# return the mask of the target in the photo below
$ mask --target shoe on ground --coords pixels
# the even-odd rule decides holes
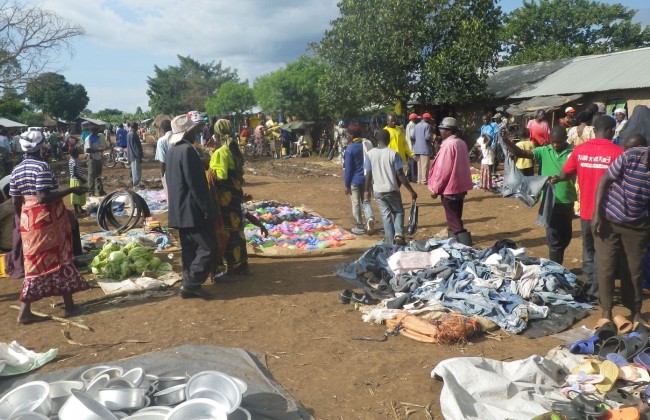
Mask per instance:
[[[373,219],[368,219],[366,223],[366,233],[369,235],[373,235],[375,232],[375,220]]]
[[[350,230],[352,234],[359,235],[366,233],[365,229],[363,227],[359,226],[355,226]]]
[[[367,305],[374,305],[378,303],[379,301],[375,299],[372,298],[365,293],[352,293],[351,299],[352,301]]]
[[[349,289],[345,289],[339,296],[339,302],[343,304],[349,304],[351,300],[352,294],[353,294],[351,290]]]
[[[205,299],[209,299],[210,295],[200,286],[196,288],[191,288],[191,289],[180,286],[182,287],[179,290],[179,296],[184,299],[197,298]]]
[[[237,281],[238,279],[234,275],[223,272],[216,274],[212,279],[212,283],[232,283]]]

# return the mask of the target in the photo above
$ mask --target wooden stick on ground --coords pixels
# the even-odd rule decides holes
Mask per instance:
[[[59,322],[68,324],[79,328],[88,331],[95,332],[92,328],[86,325],[70,320],[52,315],[47,314],[35,311],[31,311],[34,315],[54,320]],[[20,310],[19,306],[11,305],[11,308],[18,310]]]

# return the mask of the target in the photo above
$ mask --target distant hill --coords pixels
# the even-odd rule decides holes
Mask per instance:
[[[634,24],[635,23],[639,22],[640,23],[644,26],[646,26],[650,25],[650,8],[639,8],[637,13],[633,19]]]

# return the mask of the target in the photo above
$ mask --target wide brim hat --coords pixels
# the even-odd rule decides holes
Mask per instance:
[[[204,123],[203,119],[199,116],[197,117],[194,112],[194,111],[189,113],[180,115],[175,117],[171,122],[172,134],[169,139],[169,144],[173,145],[181,141],[184,137],[185,133],[191,130],[197,126]]]
[[[458,128],[456,119],[452,117],[444,117],[440,125],[437,127],[440,129],[454,129]]]

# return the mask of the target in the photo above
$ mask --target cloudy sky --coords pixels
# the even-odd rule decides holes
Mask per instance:
[[[171,0],[27,0],[31,3],[38,4],[83,27],[88,35],[74,41],[74,55],[60,55],[56,64],[70,83],[80,83],[86,87],[90,98],[89,108],[94,111],[106,108],[114,108],[133,113],[138,106],[148,110],[147,77],[153,75],[154,64],[163,68],[178,63],[176,55],[188,55],[202,63],[221,60],[225,65],[237,69],[241,78],[252,82],[256,77],[277,69],[303,54],[308,43],[319,41],[329,22],[338,16],[337,0],[194,0],[190,2]],[[625,5],[638,9],[648,6],[647,0],[618,0]],[[509,11],[521,5],[521,0],[500,0],[502,8]],[[615,0],[604,0],[611,4]]]

